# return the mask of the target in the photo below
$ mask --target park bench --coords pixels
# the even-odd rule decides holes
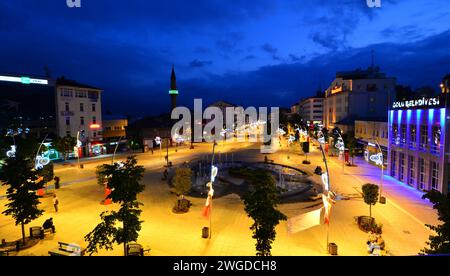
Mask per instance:
[[[55,249],[48,252],[50,256],[84,256],[86,249],[80,248],[82,247],[77,244],[71,243],[58,242],[58,248]]]
[[[144,249],[142,245],[135,243],[129,243],[131,244],[127,244],[127,256],[144,256],[145,253],[149,253],[151,249],[150,248],[146,249]]]
[[[46,233],[47,234],[52,234],[52,229],[50,228],[44,229],[43,227],[37,226],[35,227],[30,227],[30,238],[40,239],[44,239]]]

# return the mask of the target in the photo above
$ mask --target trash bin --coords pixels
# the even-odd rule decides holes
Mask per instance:
[[[43,234],[43,230],[42,227],[38,226],[36,227],[30,227],[30,238],[36,238],[43,239],[43,237],[42,237],[44,233]]]
[[[380,202],[379,200],[380,204],[386,204],[386,198],[382,196],[380,198]]]
[[[80,164],[80,168],[83,169],[84,168],[84,164]]]
[[[209,237],[209,227],[203,227],[202,232],[202,238],[206,238],[205,239]]]
[[[329,243],[329,249],[328,247],[329,254],[334,255],[338,255],[338,248],[336,244],[334,243]]]

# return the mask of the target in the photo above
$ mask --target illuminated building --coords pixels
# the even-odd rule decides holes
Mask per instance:
[[[314,124],[322,124],[323,116],[323,106],[324,98],[322,97],[311,97],[300,101],[299,106],[299,111],[301,118],[309,124],[313,123]]]
[[[82,156],[90,156],[104,153],[102,131],[102,120],[101,89],[76,82],[63,77],[56,80],[56,104],[57,132],[59,137],[63,137],[67,136],[76,137],[81,132],[80,139],[82,146],[78,153]]]
[[[354,122],[359,118],[363,118],[367,119],[385,117],[386,112],[390,96],[394,96],[396,79],[391,77],[387,77],[384,73],[380,72],[379,68],[372,65],[366,70],[357,70],[345,72],[338,72],[335,79],[326,91],[323,106],[323,123],[326,128],[331,129],[337,126],[345,132],[352,131],[354,127]]]
[[[104,115],[102,119],[103,127],[103,139],[106,145],[108,152],[114,152],[116,146],[120,141],[120,148],[124,148],[127,144],[126,133],[126,128],[128,125],[128,120],[126,116],[118,115]]]
[[[378,119],[364,120],[360,119],[355,121],[355,138],[358,139],[358,143],[364,145],[364,152],[365,160],[369,162],[372,155],[379,153],[379,149],[376,143],[378,142],[383,154],[384,163],[387,164],[388,148],[388,125],[387,118],[382,118]]]
[[[429,190],[434,189],[446,194],[449,192],[450,180],[449,182],[450,160],[450,110],[446,102],[445,95],[428,98],[423,97],[417,99],[397,101],[393,102],[388,113],[389,119],[389,133],[388,142],[389,146],[388,167],[388,174],[402,182],[420,190]]]
[[[0,129],[4,129],[12,126],[12,124],[25,128],[29,128],[31,133],[39,137],[44,137],[48,132],[51,136],[56,134],[55,108],[54,91],[54,84],[52,80],[46,77],[17,75],[4,75],[0,74]]]

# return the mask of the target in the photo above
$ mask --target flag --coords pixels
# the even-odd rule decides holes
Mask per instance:
[[[212,188],[212,184],[211,182],[207,184],[209,186],[209,190],[206,202],[202,213],[204,217],[208,217],[210,214],[212,207],[212,199],[214,192],[214,190]]]
[[[315,226],[320,225],[321,211],[322,208],[306,213],[288,219],[287,223],[288,229],[288,233],[290,234],[294,234],[298,232],[306,230]]]
[[[332,206],[335,202],[331,197],[329,192],[328,196],[322,194],[322,196],[324,207],[323,206],[324,212],[324,222],[325,224],[329,224],[330,218],[330,214]]]
[[[204,208],[202,214],[204,217],[208,217],[210,213],[211,205],[211,197],[208,195]]]

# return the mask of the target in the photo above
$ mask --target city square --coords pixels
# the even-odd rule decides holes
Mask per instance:
[[[344,1],[232,1],[164,2],[135,0],[111,5],[110,1],[59,1],[55,4],[27,1],[0,3],[0,30],[5,38],[0,48],[4,54],[0,67],[0,256],[88,256],[241,257],[239,265],[252,265],[248,270],[259,270],[249,257],[330,256],[448,256],[450,252],[449,214],[450,198],[450,55],[447,47],[450,42],[450,5],[443,0],[432,2],[413,0],[408,2],[360,0]],[[207,266],[178,259],[172,271],[195,270],[206,272]],[[276,264],[263,263],[267,270],[275,269]]]

